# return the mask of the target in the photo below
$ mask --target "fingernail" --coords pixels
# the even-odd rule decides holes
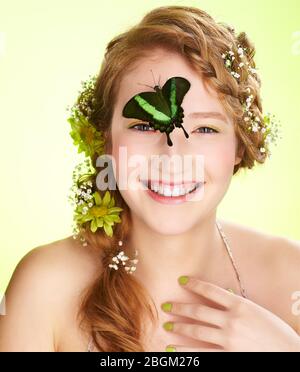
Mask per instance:
[[[172,308],[172,303],[166,302],[167,303],[163,303],[161,306],[162,310],[167,311],[165,312],[170,312]]]
[[[173,329],[173,324],[174,326],[173,322],[167,322],[163,324],[163,328],[167,331],[172,331]]]
[[[176,350],[177,349],[173,346],[170,345],[166,347],[165,351],[168,352],[175,352]]]
[[[181,276],[178,278],[179,284],[184,285],[188,282],[189,278],[188,276]]]

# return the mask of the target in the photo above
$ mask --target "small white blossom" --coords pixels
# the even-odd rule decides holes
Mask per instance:
[[[244,51],[243,48],[239,48],[238,51],[238,52],[242,57],[244,55]]]

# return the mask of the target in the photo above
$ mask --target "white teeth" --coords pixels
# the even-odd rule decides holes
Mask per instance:
[[[172,193],[171,189],[167,186],[165,188],[164,186],[163,193],[164,195],[169,197],[173,194]]]
[[[151,190],[161,195],[168,197],[172,197],[181,196],[187,194],[193,190],[196,188],[194,187],[198,185],[199,184],[195,184],[186,188],[182,185],[178,186],[173,186],[172,188],[168,185],[164,185],[157,183],[151,183]],[[143,183],[148,187],[148,183],[147,182]]]
[[[175,196],[179,196],[180,194],[180,189],[176,187],[174,187],[172,195],[174,197]]]

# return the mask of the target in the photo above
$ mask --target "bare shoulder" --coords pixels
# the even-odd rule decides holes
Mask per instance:
[[[233,253],[237,260],[249,296],[252,300],[274,312],[288,323],[300,334],[300,315],[293,310],[297,297],[300,291],[300,241],[283,236],[270,234],[264,231],[233,222],[220,219],[220,221],[232,247]]]
[[[79,241],[75,240],[72,236],[31,249],[19,262],[13,273],[6,291],[6,315],[0,318],[0,350],[17,351],[56,351],[61,348],[61,336],[65,326],[69,326],[69,333],[70,337],[74,336],[74,332],[77,332],[76,325],[76,314],[82,293],[95,279],[101,268],[101,262],[91,250],[81,245]]]

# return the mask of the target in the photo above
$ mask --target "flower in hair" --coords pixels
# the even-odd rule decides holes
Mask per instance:
[[[78,235],[78,228],[84,224],[88,223],[90,230],[94,233],[99,228],[103,228],[106,234],[111,237],[113,234],[112,226],[113,227],[115,223],[120,223],[121,221],[119,214],[123,209],[115,206],[115,201],[113,196],[112,198],[108,190],[106,191],[103,199],[98,191],[92,192],[92,182],[89,180],[84,180],[76,187],[72,187],[73,194],[70,198],[75,206],[74,220],[75,224],[73,232],[75,236]]]
[[[121,251],[115,256],[111,259],[111,263],[107,266],[115,270],[119,270],[119,267],[124,267],[126,272],[129,274],[131,274],[136,271],[136,266],[139,261],[137,257],[138,256],[138,252],[136,249],[135,254],[135,258],[133,259],[129,259],[129,257],[125,255],[124,251]],[[121,239],[118,244],[120,246],[124,245]],[[129,261],[129,264],[127,264],[127,261]]]
[[[104,140],[101,132],[97,131],[93,125],[92,126],[83,115],[78,115],[75,117],[70,117],[68,120],[71,125],[72,130],[71,130],[70,134],[73,139],[74,145],[78,146],[78,153],[84,152],[86,156],[92,156],[96,153],[100,156],[103,152]]]
[[[94,93],[96,78],[90,76],[88,80],[81,82],[82,88],[79,92],[79,96],[76,103],[72,107],[71,109],[67,108],[70,112],[70,117],[67,119],[70,124],[72,129],[70,134],[73,139],[74,145],[78,146],[78,153],[84,152],[86,156],[92,156],[95,154],[102,155],[104,148],[104,144],[103,133],[96,128],[90,121],[91,115],[93,111],[95,102]]]
[[[250,89],[249,86],[246,90],[247,94],[246,99],[242,103],[244,113],[243,118],[248,130],[254,133],[261,132],[263,136],[264,145],[259,148],[261,154],[267,153],[270,158],[271,152],[268,145],[272,142],[277,144],[278,138],[282,138],[280,135],[280,123],[276,120],[275,116],[268,113],[261,118],[254,114],[252,107],[255,98]],[[222,54],[225,66],[234,78],[239,82],[241,75],[241,70],[245,67],[247,70],[249,75],[257,74],[257,70],[251,67],[250,63],[244,60],[245,54],[247,53],[247,49],[238,44],[237,55],[231,49]],[[234,67],[236,61],[237,68]]]
[[[86,81],[81,81],[82,89],[76,102],[70,110],[71,115],[68,119],[72,129],[70,134],[73,139],[74,144],[78,146],[78,153],[83,152],[86,156],[85,160],[76,166],[73,172],[73,184],[70,190],[69,199],[74,207],[73,224],[73,236],[75,240],[80,235],[81,231],[86,229],[86,225],[94,234],[98,228],[103,228],[106,234],[111,237],[113,234],[113,227],[115,223],[120,223],[121,221],[119,214],[123,209],[115,206],[115,201],[108,190],[102,198],[99,192],[95,190],[94,183],[96,176],[96,170],[92,164],[92,159],[94,155],[102,155],[104,151],[104,147],[105,143],[103,133],[96,128],[91,122],[91,116],[93,112],[95,103],[94,90],[95,88],[96,76],[90,78]],[[85,238],[81,236],[80,239],[83,243],[83,245],[87,245]]]
[[[222,54],[222,58],[224,59],[224,63],[227,69],[228,69],[232,76],[236,78],[236,80],[239,80],[241,76],[241,68],[246,67],[249,74],[257,74],[257,69],[253,68],[248,61],[243,61],[243,60],[248,49],[239,45],[237,50],[238,56],[236,56],[232,49],[231,49]],[[237,61],[237,71],[234,68],[234,61]],[[239,58],[240,62],[238,62]]]

